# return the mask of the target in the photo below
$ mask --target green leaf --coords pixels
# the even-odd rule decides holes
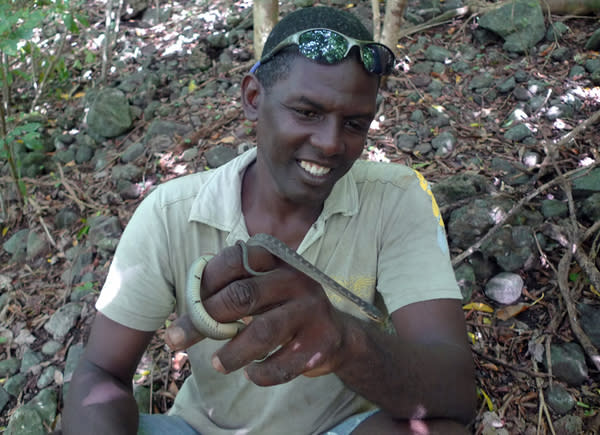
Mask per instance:
[[[580,274],[578,273],[570,273],[569,276],[569,281],[573,282],[577,282],[577,281],[579,278]]]
[[[88,18],[84,15],[79,13],[75,13],[75,17],[80,24],[85,27],[89,27],[90,26]]]

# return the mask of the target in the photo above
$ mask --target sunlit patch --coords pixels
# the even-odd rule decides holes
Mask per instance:
[[[489,216],[491,217],[495,224],[497,224],[502,221],[503,221],[506,215],[506,213],[502,208],[498,206],[494,206],[490,211],[490,212]]]
[[[377,147],[372,146],[368,148],[368,152],[367,156],[369,161],[382,162],[389,163],[390,159],[386,156],[385,152]]]
[[[566,124],[563,120],[559,119],[556,119],[553,124],[553,127],[558,130],[563,130],[568,127],[567,126]]]
[[[595,162],[595,160],[589,157],[585,157],[579,161],[578,165],[582,167],[592,166]]]

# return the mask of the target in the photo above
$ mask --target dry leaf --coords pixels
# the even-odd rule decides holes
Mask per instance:
[[[501,320],[507,320],[515,316],[528,309],[530,305],[525,303],[520,303],[515,305],[505,307],[498,309],[496,313],[498,318]]]

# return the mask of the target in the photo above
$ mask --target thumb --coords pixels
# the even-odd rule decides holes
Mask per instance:
[[[178,351],[189,347],[202,340],[206,337],[196,330],[189,316],[186,314],[174,320],[165,332],[165,340],[167,344],[172,351]]]

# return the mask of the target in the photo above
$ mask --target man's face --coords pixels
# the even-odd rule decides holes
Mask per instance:
[[[278,81],[266,92],[261,87],[262,97],[257,108],[257,131],[258,151],[257,168],[268,181],[266,188],[282,199],[295,203],[303,203],[321,205],[329,195],[334,185],[350,168],[362,152],[370,124],[375,114],[378,79],[366,73],[363,67],[352,57],[339,64],[324,66],[299,57],[293,60],[290,73],[287,77]]]

